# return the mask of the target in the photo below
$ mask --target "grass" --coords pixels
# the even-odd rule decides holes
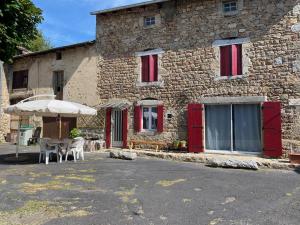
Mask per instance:
[[[179,179],[175,180],[161,180],[155,184],[162,186],[163,187],[168,187],[178,183],[186,181],[186,179]]]

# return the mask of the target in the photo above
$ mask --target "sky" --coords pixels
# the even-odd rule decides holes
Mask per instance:
[[[95,16],[91,15],[90,16],[90,12],[115,7],[131,4],[148,1],[149,0],[32,0],[35,5],[43,10],[44,21],[38,26],[45,36],[52,44],[55,47],[63,46],[95,39],[95,34],[96,20]]]

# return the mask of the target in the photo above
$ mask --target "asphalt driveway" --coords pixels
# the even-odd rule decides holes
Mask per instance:
[[[125,161],[108,158],[108,154],[92,153],[86,154],[86,160],[76,163],[70,162],[59,164],[53,162],[48,165],[37,164],[38,154],[30,148],[21,154],[21,162],[16,162],[10,153],[15,149],[7,145],[0,145],[0,224],[74,224],[86,225],[93,224],[97,225],[140,224],[168,224],[172,225],[219,224],[289,224],[296,225],[300,224],[300,174],[294,171],[282,171],[266,170],[252,171],[208,168],[200,164],[165,161],[156,159],[139,158],[135,161]]]

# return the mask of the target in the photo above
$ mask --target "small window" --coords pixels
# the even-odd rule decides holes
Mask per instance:
[[[56,52],[56,60],[61,60],[62,58],[62,53],[60,52]]]
[[[13,76],[12,89],[23,89],[28,88],[28,70],[24,70],[20,71],[17,71],[13,72]]]
[[[242,75],[243,71],[242,70],[242,45],[240,44],[235,44],[233,45],[221,46],[220,49],[220,60],[221,76],[229,76]]]
[[[152,17],[145,17],[144,20],[144,26],[147,27],[152,25],[156,25],[154,24],[156,23],[155,16],[150,16]]]
[[[61,100],[63,100],[63,96],[64,82],[64,71],[54,71],[53,76],[53,87],[54,95],[56,95],[56,99]]]
[[[142,117],[143,125],[143,130],[148,131],[156,131],[157,129],[157,107],[155,106],[144,106],[142,109],[142,113],[143,113]]]
[[[225,1],[227,2],[223,2],[223,12],[225,13],[236,12],[238,10],[238,6],[237,1]]]
[[[156,55],[150,55],[146,56],[142,56],[141,59],[142,63],[141,74],[142,75],[141,80],[143,82],[153,82],[158,81],[158,56]]]

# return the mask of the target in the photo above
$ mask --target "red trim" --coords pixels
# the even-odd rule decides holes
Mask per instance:
[[[161,133],[163,132],[164,122],[164,106],[162,105],[158,105],[157,108],[157,132]]]
[[[263,127],[264,149],[264,155],[270,157],[278,157],[282,156],[282,140],[281,119],[281,106],[280,102],[265,102],[263,105]]]
[[[188,151],[191,152],[199,153],[200,152],[204,152],[203,133],[203,104],[189,104],[188,107]]]
[[[142,113],[141,106],[135,106],[134,109],[134,127],[136,132],[141,132],[142,128]]]
[[[232,76],[237,75],[242,75],[242,45],[233,45],[231,46],[232,50],[232,57],[231,61],[232,65],[232,70],[231,74]]]
[[[111,146],[111,114],[112,110],[111,108],[107,108],[106,111],[106,125],[105,129],[106,139],[106,148],[110,148]]]
[[[122,130],[123,144],[123,148],[127,148],[127,144],[128,132],[128,109],[124,109],[122,112]]]

